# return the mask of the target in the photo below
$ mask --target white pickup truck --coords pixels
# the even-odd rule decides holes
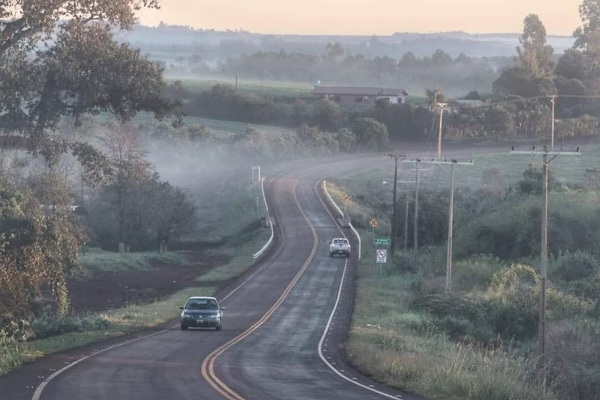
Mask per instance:
[[[344,255],[347,257],[350,257],[351,249],[350,241],[346,238],[335,238],[330,241],[329,252],[330,257],[333,257],[335,254]]]

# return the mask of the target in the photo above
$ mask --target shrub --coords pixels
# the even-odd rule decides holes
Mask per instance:
[[[488,287],[492,280],[494,274],[506,269],[506,265],[499,258],[492,255],[474,255],[465,260],[461,260],[454,263],[452,278],[452,287],[455,292],[465,291],[466,292],[476,289],[483,289]]]
[[[0,330],[0,375],[4,374],[23,363],[25,356],[20,352],[19,342],[26,340],[29,335],[29,328],[27,322],[23,321],[19,323],[13,321],[9,323]]]
[[[588,278],[594,275],[600,271],[600,265],[597,259],[587,252],[579,250],[572,252],[567,251],[559,255],[551,264],[549,270],[551,277],[557,278],[567,282]]]
[[[63,334],[71,332],[82,332],[92,330],[99,330],[106,329],[111,323],[106,319],[101,317],[90,315],[73,315],[57,318],[56,316],[48,315],[42,315],[35,318],[31,323],[31,327],[36,338],[39,339]]]

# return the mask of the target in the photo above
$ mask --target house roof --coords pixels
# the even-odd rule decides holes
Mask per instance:
[[[358,87],[336,86],[315,86],[312,92],[315,95],[346,95],[379,96],[407,96],[408,94],[404,89],[391,89],[376,87]]]
[[[377,95],[382,96],[408,96],[408,93],[403,89],[385,88],[381,90],[381,92]]]

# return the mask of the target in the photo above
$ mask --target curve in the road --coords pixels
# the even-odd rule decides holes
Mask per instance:
[[[231,389],[225,383],[219,379],[214,370],[214,364],[220,355],[258,329],[266,322],[288,296],[296,284],[308,267],[316,252],[318,242],[316,232],[314,228],[302,210],[296,196],[296,191],[297,181],[293,187],[294,199],[295,203],[311,230],[313,237],[313,246],[310,254],[305,261],[302,267],[273,306],[264,314],[262,318],[240,335],[213,351],[204,361],[201,367],[202,375],[212,387],[229,400],[245,400],[242,396]],[[283,246],[286,239],[281,231],[281,245]],[[279,215],[275,210],[276,218],[279,221]]]

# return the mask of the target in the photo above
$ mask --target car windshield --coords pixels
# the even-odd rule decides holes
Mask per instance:
[[[211,299],[196,299],[188,301],[188,302],[185,308],[188,309],[217,309],[218,307],[216,301]]]

